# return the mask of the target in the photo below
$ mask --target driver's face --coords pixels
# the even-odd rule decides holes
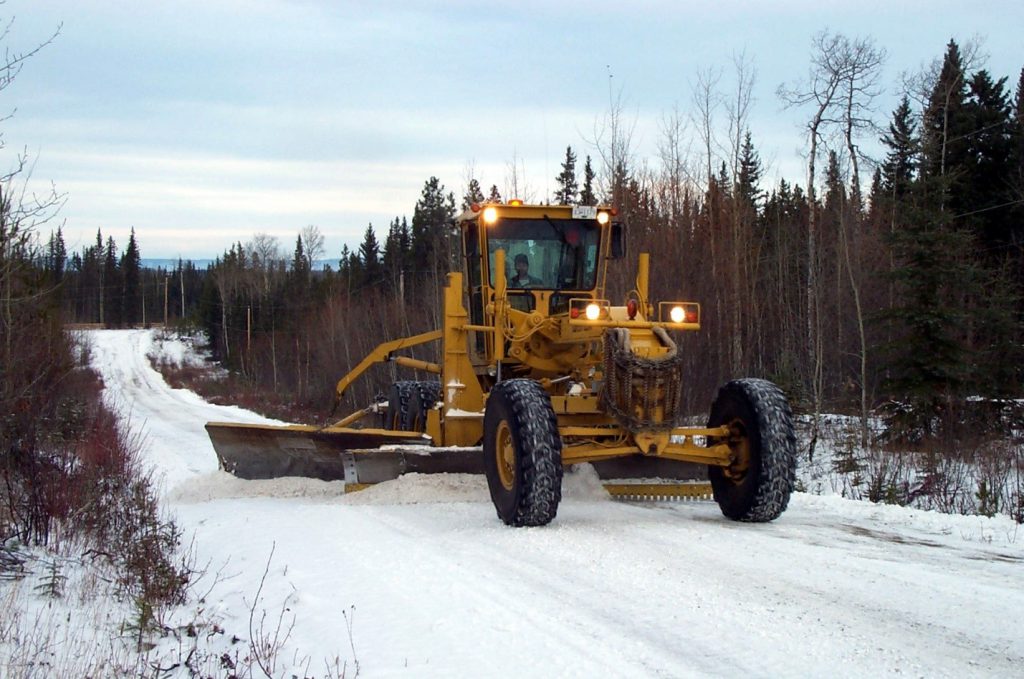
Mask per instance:
[[[529,265],[527,261],[520,260],[515,263],[515,267],[519,276],[525,276],[528,272]]]

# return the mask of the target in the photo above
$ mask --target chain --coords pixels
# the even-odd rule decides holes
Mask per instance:
[[[640,431],[664,431],[675,427],[681,405],[683,358],[677,346],[664,329],[656,327],[653,332],[668,349],[667,353],[656,358],[645,358],[632,353],[628,329],[614,328],[605,331],[603,339],[603,360],[605,377],[602,399],[604,406],[624,428],[633,433]],[[656,412],[660,406],[661,413]]]

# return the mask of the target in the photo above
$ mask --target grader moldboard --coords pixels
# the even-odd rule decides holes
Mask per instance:
[[[337,383],[335,406],[355,379],[376,363],[387,362],[439,375],[439,381],[402,381],[392,384],[386,403],[375,403],[324,428],[298,425],[279,427],[210,423],[206,426],[223,468],[238,477],[253,479],[298,476],[345,480],[348,491],[410,473],[484,472],[498,516],[512,526],[542,526],[554,519],[561,497],[563,466],[591,462],[613,496],[659,499],[706,494],[708,482],[682,482],[707,473],[713,495],[727,518],[764,523],[778,517],[786,508],[795,478],[795,440],[790,409],[781,389],[764,380],[738,379],[720,387],[705,427],[679,426],[684,379],[682,355],[668,330],[693,331],[700,329],[700,305],[692,302],[650,302],[648,291],[649,257],[640,254],[636,287],[619,307],[604,299],[608,263],[625,256],[624,228],[608,207],[524,205],[514,200],[508,204],[473,205],[455,220],[462,237],[464,271],[447,274],[442,329],[383,343]],[[427,342],[441,342],[439,364],[417,360],[397,352]],[[384,426],[359,428],[359,420],[381,415]]]

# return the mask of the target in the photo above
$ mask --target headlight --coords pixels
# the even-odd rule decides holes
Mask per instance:
[[[599,305],[591,303],[586,306],[585,311],[585,315],[587,319],[592,321],[596,320],[600,317],[600,313],[601,309]]]
[[[497,209],[492,206],[485,208],[483,212],[483,216],[484,222],[488,224],[492,224],[496,222],[497,218]]]
[[[597,220],[599,224],[603,225],[607,224],[610,218],[608,212],[599,212],[597,215]]]
[[[686,314],[684,308],[681,306],[675,306],[671,308],[669,314],[670,320],[674,323],[683,323],[686,319]]]

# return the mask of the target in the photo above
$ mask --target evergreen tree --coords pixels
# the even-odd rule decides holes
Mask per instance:
[[[382,256],[382,264],[385,278],[390,281],[393,288],[397,290],[401,275],[409,270],[409,258],[410,238],[408,225],[405,219],[396,217],[389,226],[389,231],[384,246]]]
[[[141,270],[141,258],[134,231],[132,227],[128,244],[119,264],[120,278],[123,292],[121,306],[122,322],[129,325],[133,325],[141,322],[143,314],[142,307]]]
[[[469,209],[472,204],[480,204],[484,202],[484,196],[480,185],[477,179],[471,178],[468,184],[467,189],[462,201],[461,208],[463,210]]]
[[[946,198],[941,205],[950,207],[955,213],[962,207],[958,200],[950,200],[950,196],[960,196],[960,175],[955,170],[963,167],[968,149],[969,121],[964,111],[966,95],[966,77],[958,46],[952,39],[948,44],[939,78],[931,92],[924,112],[922,131],[923,171],[930,177],[942,177],[946,179],[941,185],[946,193]]]
[[[311,274],[311,263],[306,251],[301,234],[296,239],[296,244],[290,269],[290,278],[293,291],[297,293],[308,292],[310,286]]]
[[[67,259],[67,253],[61,227],[58,227],[56,233],[52,233],[48,244],[47,255],[47,262],[46,267],[52,283],[58,285],[62,282],[65,274]]]
[[[1017,202],[1010,206],[1010,222],[1012,226],[1010,236],[1012,247],[1015,251],[1016,269],[1014,276],[1019,281],[1024,281],[1024,201],[1024,152],[1024,68],[1022,68],[1017,86],[1014,103],[1013,120],[1011,127],[1011,167],[1009,181],[1011,195]]]
[[[937,434],[933,422],[963,390],[966,381],[967,350],[958,335],[958,329],[964,327],[965,311],[962,304],[957,303],[961,285],[968,279],[964,253],[968,251],[969,239],[966,234],[951,227],[947,214],[936,208],[941,196],[941,187],[933,187],[926,199],[905,207],[902,227],[893,232],[892,246],[899,265],[893,274],[898,290],[895,307],[888,315],[899,332],[887,352],[889,378],[885,386],[900,399],[906,399],[912,405],[903,424],[915,435]],[[937,178],[928,181],[932,186],[942,181]]]
[[[499,191],[496,185],[492,184],[487,201],[489,203],[500,204],[504,202]]]
[[[907,192],[915,175],[917,154],[919,149],[919,141],[916,136],[916,126],[910,106],[909,98],[905,95],[893,114],[888,133],[882,137],[882,143],[889,149],[882,167],[882,187],[887,195],[893,200],[900,200]]]
[[[836,151],[830,150],[828,156],[828,162],[825,175],[825,184],[826,190],[824,198],[824,210],[838,220],[839,214],[846,202],[846,192],[838,157]]]
[[[761,160],[753,145],[750,131],[745,134],[741,150],[739,169],[739,175],[737,179],[737,200],[743,201],[744,205],[754,207],[758,205],[763,195],[759,187],[759,183],[762,173]]]
[[[104,261],[106,252],[100,229],[98,229],[95,244],[91,247],[92,252],[86,252],[86,260],[92,260],[95,267],[95,274],[89,291],[96,301],[94,308],[96,312],[95,317],[99,323],[105,324],[106,320],[104,310],[105,296],[105,272]]]
[[[1013,175],[1011,183],[1017,190],[1018,195],[1024,195],[1024,68],[1022,68],[1017,85],[1013,111],[1013,120],[1011,128],[1012,144],[1012,159]]]
[[[554,195],[554,203],[560,205],[568,205],[577,203],[578,185],[575,168],[576,162],[576,156],[573,152],[571,146],[567,146],[565,159],[562,164],[562,170],[560,174],[556,176],[557,188]]]
[[[117,248],[113,237],[108,237],[103,257],[102,296],[102,313],[105,325],[109,327],[119,327],[123,324],[122,307],[122,289],[120,272],[118,266]]]
[[[1000,260],[1006,255],[1013,228],[1009,221],[1012,213],[1004,205],[1012,200],[1006,180],[1011,174],[1012,117],[1008,94],[1005,89],[1006,78],[993,82],[987,71],[981,70],[972,77],[969,84],[969,94],[964,111],[970,133],[966,141],[967,151],[964,161],[961,204],[969,214],[964,220],[979,237],[979,242],[988,258]]]
[[[450,270],[454,263],[454,248],[451,242],[452,237],[451,226],[455,216],[455,206],[453,194],[445,192],[445,188],[436,177],[431,177],[425,184],[420,199],[416,204],[412,220],[411,237],[412,256],[417,270],[434,272],[435,277]]]
[[[592,206],[597,205],[597,199],[594,188],[595,173],[592,166],[591,157],[588,155],[585,160],[583,185],[579,197],[579,204],[582,205]]]
[[[359,285],[365,287],[374,286],[380,283],[383,279],[384,270],[380,260],[380,248],[371,223],[365,231],[364,237],[359,249],[359,255],[362,265],[362,277]]]

